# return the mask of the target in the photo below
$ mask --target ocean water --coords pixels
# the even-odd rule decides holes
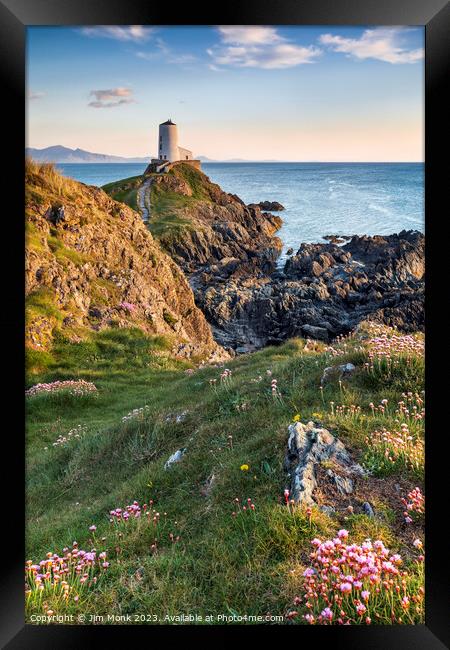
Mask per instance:
[[[424,165],[420,163],[203,163],[202,168],[209,177],[226,191],[238,195],[247,203],[257,203],[266,200],[279,202],[286,208],[280,214],[284,222],[278,234],[283,242],[282,262],[291,246],[296,252],[301,242],[321,242],[324,235],[391,234],[406,229],[416,229],[424,232]],[[145,165],[128,163],[124,164],[91,163],[87,164],[57,164],[62,173],[85,183],[100,186],[109,182],[144,173]]]

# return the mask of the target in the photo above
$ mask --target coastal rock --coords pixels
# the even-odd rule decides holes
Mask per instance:
[[[333,481],[337,491],[342,494],[350,494],[353,490],[353,481],[351,477],[364,475],[364,470],[360,465],[354,462],[344,445],[327,430],[316,426],[312,421],[305,424],[299,422],[290,425],[288,429],[289,436],[284,466],[289,478],[289,497],[297,503],[308,506],[316,505],[314,493],[318,485],[318,466],[324,463],[332,463],[334,469],[328,469],[326,473],[327,478]]]
[[[277,343],[294,336],[304,336],[324,341],[349,333],[363,320],[370,320],[394,327],[403,332],[424,331],[424,235],[414,231],[404,231],[398,234],[381,237],[354,237],[343,248],[332,244],[302,244],[297,253],[286,261],[283,272],[264,272],[261,265],[240,264],[233,268],[227,265],[227,274],[206,273],[191,275],[191,285],[194,290],[196,302],[211,323],[216,340],[226,347],[235,348],[250,344],[255,348]]]
[[[176,228],[163,227],[158,235],[159,243],[185,272],[194,273],[203,269],[208,273],[215,273],[214,265],[222,265],[221,271],[225,270],[222,263],[223,259],[235,259],[237,264],[243,264],[254,272],[260,271],[266,273],[273,271],[282,249],[282,241],[274,235],[282,225],[281,217],[262,211],[259,205],[247,206],[238,196],[225,192],[201,171],[181,162],[167,173],[151,175],[152,184],[146,189],[142,183],[139,188],[144,195],[143,200],[151,204],[151,213],[163,221],[167,216],[169,224],[176,220]],[[121,189],[115,184],[113,188],[114,193]]]
[[[279,212],[277,211],[282,211],[286,208],[280,203],[276,201],[270,202],[272,201],[263,201],[256,204],[253,203],[248,205],[249,208],[253,208],[258,207],[262,210],[272,212],[272,211]]]

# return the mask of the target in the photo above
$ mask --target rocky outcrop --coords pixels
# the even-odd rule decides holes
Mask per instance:
[[[196,300],[211,324],[217,340],[225,346],[250,350],[294,336],[302,336],[327,341],[353,330],[361,320],[372,320],[395,327],[401,331],[410,332],[424,330],[424,235],[414,231],[403,231],[398,234],[381,237],[353,237],[343,248],[333,244],[302,244],[297,253],[286,261],[283,272],[265,273],[229,261],[225,264],[204,269],[191,278]]]
[[[365,475],[363,468],[352,460],[351,456],[342,442],[337,439],[327,430],[316,426],[311,420],[305,425],[300,422],[290,425],[288,430],[289,434],[287,449],[284,466],[289,478],[289,498],[296,503],[307,506],[316,505],[314,493],[319,486],[319,466],[327,467],[325,474],[327,482],[331,482],[337,492],[342,495],[350,495],[354,489],[354,479]]]
[[[282,211],[286,208],[280,203],[276,201],[262,201],[257,204],[251,203],[253,204],[248,204],[248,207],[251,208],[259,207],[261,210],[270,212],[275,211],[275,212]]]
[[[222,345],[241,352],[250,351],[297,335],[326,342],[355,328],[360,321],[369,319],[392,326],[404,332],[422,330],[424,326],[424,236],[419,232],[407,231],[387,236],[344,236],[338,240],[334,235],[327,235],[328,243],[302,243],[296,254],[289,256],[282,270],[275,267],[283,245],[275,234],[282,224],[281,218],[260,209],[280,207],[278,203],[245,204],[239,197],[225,192],[200,171],[188,165],[178,164],[169,173],[152,175],[151,214],[150,227],[157,235],[161,245],[188,275],[196,300],[212,327],[215,339]],[[114,186],[116,191],[121,191],[120,183]],[[336,241],[347,242],[342,247]]]
[[[122,203],[112,200],[104,191],[62,177],[50,168],[28,163],[26,171],[26,191],[27,240],[26,255],[27,344],[41,350],[51,347],[54,332],[60,330],[74,341],[83,338],[83,332],[111,327],[138,327],[150,335],[165,335],[173,344],[173,351],[183,356],[221,354],[221,350],[213,340],[210,328],[202,313],[195,304],[192,291],[182,271],[155,241],[137,213]]]
[[[202,172],[187,164],[179,163],[167,173],[157,174],[145,177],[152,179],[150,229],[154,229],[162,246],[185,272],[191,273],[212,264],[221,264],[223,259],[232,258],[241,263],[255,267],[260,266],[265,272],[273,270],[283,247],[279,238],[274,236],[277,230],[281,227],[282,221],[280,217],[261,211],[259,206],[248,207],[238,196],[225,192]]]

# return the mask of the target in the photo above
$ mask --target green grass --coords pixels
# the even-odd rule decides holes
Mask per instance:
[[[142,182],[143,176],[134,176],[136,177],[131,177],[115,182],[104,185],[102,189],[114,199],[117,201],[124,203],[138,212],[137,197],[137,191]]]
[[[82,605],[84,613],[154,614],[161,623],[166,615],[194,612],[203,616],[235,613],[253,615],[287,613],[300,589],[303,569],[308,562],[311,538],[331,536],[343,525],[351,528],[357,538],[376,534],[397,549],[399,543],[387,520],[375,523],[360,514],[345,522],[314,509],[310,519],[299,509],[292,512],[281,504],[286,480],[283,465],[289,423],[297,412],[303,420],[320,419],[354,449],[364,450],[364,436],[377,422],[371,419],[368,404],[386,398],[398,401],[402,394],[390,386],[388,395],[382,381],[368,380],[361,367],[341,388],[336,382],[326,385],[322,396],[319,385],[323,369],[331,363],[326,351],[303,351],[304,341],[296,340],[230,361],[231,379],[221,384],[218,378],[222,369],[206,366],[189,375],[183,371],[193,364],[170,357],[168,341],[160,336],[150,339],[137,330],[112,330],[94,334],[88,341],[71,345],[61,338],[45,358],[31,354],[29,383],[79,378],[94,382],[99,394],[80,399],[67,395],[49,395],[27,399],[27,556],[37,562],[49,551],[59,551],[76,539],[83,549],[95,544],[97,550],[107,549],[111,566]],[[121,538],[109,522],[109,510],[132,503],[136,499],[141,503],[153,498],[163,520],[156,531],[139,521],[130,521]],[[334,419],[328,403],[355,402],[364,407],[366,419]],[[85,436],[64,446],[52,447],[57,437],[80,424],[86,427]],[[233,517],[234,498],[254,500],[256,510]],[[188,449],[181,462],[166,471],[163,465],[171,454],[182,446]],[[143,417],[123,422],[123,416],[147,404]],[[273,399],[270,387],[271,378],[277,378],[281,399]],[[97,525],[96,539],[90,542],[89,525]],[[351,351],[338,362],[350,361],[357,354]],[[177,543],[170,542],[169,533],[181,536]],[[214,476],[208,494],[204,486]],[[156,538],[158,551],[150,550]],[[424,379],[418,376],[413,380],[420,384]],[[247,463],[249,471],[239,469]]]

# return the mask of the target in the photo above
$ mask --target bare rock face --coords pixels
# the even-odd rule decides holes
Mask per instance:
[[[204,267],[201,274],[190,276],[197,302],[211,324],[217,341],[235,349],[249,343],[256,348],[281,342],[289,337],[302,336],[327,342],[339,335],[350,333],[362,320],[371,320],[394,327],[405,333],[424,330],[424,235],[415,231],[403,231],[398,234],[380,237],[354,237],[343,248],[333,244],[302,244],[296,254],[286,260],[284,271],[265,271],[261,265],[253,268],[249,264],[225,265],[216,273]]]
[[[285,462],[285,469],[288,474],[290,485],[290,498],[297,503],[308,506],[317,505],[314,496],[314,490],[318,487],[317,472],[317,466],[325,462],[331,465],[327,470],[326,474],[329,480],[333,481],[336,489],[341,494],[351,494],[353,490],[353,483],[352,476],[364,476],[364,470],[360,465],[353,462],[350,455],[341,441],[337,439],[326,429],[317,427],[311,420],[305,425],[300,422],[290,425],[288,429],[289,433],[288,446]]]

